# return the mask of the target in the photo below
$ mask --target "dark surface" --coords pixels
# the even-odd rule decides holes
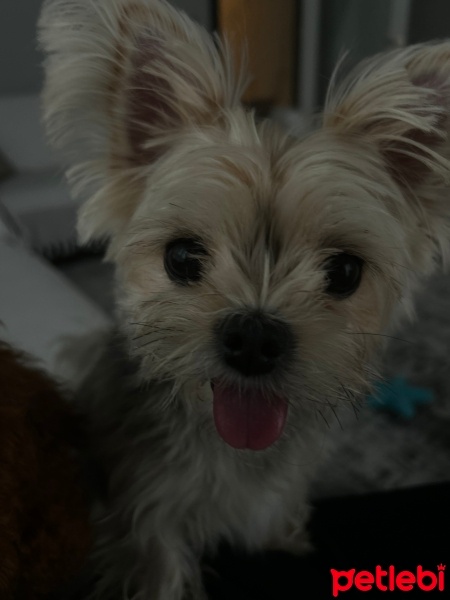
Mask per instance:
[[[393,564],[398,572],[404,569],[415,572],[418,565],[436,573],[438,564],[443,563],[450,570],[450,484],[440,484],[398,491],[359,496],[342,497],[317,503],[310,527],[311,535],[316,552],[305,558],[297,558],[281,553],[271,553],[251,558],[237,555],[226,548],[222,549],[218,559],[211,564],[218,574],[206,573],[205,578],[210,597],[215,600],[326,600],[332,598],[330,569],[347,570],[352,568],[374,572],[376,565],[381,565],[384,570]],[[421,590],[382,592],[375,589],[365,592],[353,589],[339,594],[337,598],[349,598],[398,597],[407,598],[450,597],[450,573],[445,574],[445,592],[425,592]]]
[[[373,598],[450,598],[450,483],[419,487],[398,491],[329,499],[316,503],[309,529],[316,551],[303,558],[299,558],[280,552],[267,553],[250,557],[224,546],[215,560],[205,560],[204,579],[210,600],[333,600],[330,569],[347,571],[351,569],[374,571],[377,564],[385,570],[392,564],[398,572],[402,570],[415,572],[418,565],[436,574],[438,564],[447,565],[444,591],[425,592],[417,589],[408,592],[394,591],[382,592],[375,589],[365,592],[354,589],[338,594],[340,600],[352,599],[369,600]],[[87,571],[77,582],[58,592],[51,600],[86,600],[91,587]]]

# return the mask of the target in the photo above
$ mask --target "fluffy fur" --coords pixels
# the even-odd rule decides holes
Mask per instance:
[[[106,358],[94,377],[98,391],[87,408],[99,456],[109,476],[106,526],[98,545],[98,597],[155,600],[179,600],[186,592],[196,599],[203,597],[198,558],[223,538],[252,550],[277,547],[303,549],[308,479],[320,454],[324,433],[338,406],[350,407],[367,389],[373,374],[372,359],[393,316],[411,311],[410,298],[419,276],[430,274],[446,257],[450,237],[449,158],[450,43],[423,45],[383,54],[361,65],[339,86],[332,83],[320,128],[303,140],[294,139],[266,121],[260,122],[238,102],[246,76],[234,74],[227,45],[212,38],[167,3],[156,0],[46,0],[41,20],[41,41],[48,55],[44,96],[45,118],[52,142],[67,151],[72,166],[68,173],[74,192],[88,196],[80,217],[80,235],[85,241],[101,236],[109,239],[108,257],[117,265],[118,314],[125,354],[134,366],[127,378],[119,375],[126,358]],[[282,318],[293,330],[296,342],[291,360],[269,377],[246,378],[225,365],[216,351],[214,332],[219,318],[251,308]],[[237,450],[224,443],[214,425],[210,381],[246,389],[250,386],[289,399],[289,412],[282,438],[263,451]],[[184,236],[200,238],[207,249],[202,280],[182,287],[169,279],[163,264],[167,242]],[[324,261],[342,251],[364,259],[363,278],[357,291],[347,299],[336,299],[326,293]]]
[[[0,344],[0,554],[0,597],[4,600],[35,600],[47,598],[48,594],[64,584],[79,571],[87,557],[91,541],[87,498],[82,487],[80,470],[73,455],[78,442],[78,424],[53,381],[29,364],[29,360],[4,344]]]

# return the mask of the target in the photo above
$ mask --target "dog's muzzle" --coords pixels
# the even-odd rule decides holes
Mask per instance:
[[[289,358],[294,348],[294,336],[289,325],[283,321],[258,311],[229,315],[219,323],[216,329],[216,337],[220,354],[225,363],[243,375],[248,377],[265,375],[270,373],[279,365]]]

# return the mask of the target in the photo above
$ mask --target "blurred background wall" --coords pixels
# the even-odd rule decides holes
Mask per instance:
[[[41,84],[40,57],[36,49],[35,36],[37,20],[41,4],[40,0],[0,0],[0,94],[17,94],[37,91]]]
[[[322,100],[326,84],[336,62],[345,51],[349,51],[351,63],[393,45],[395,40],[390,39],[390,20],[399,0],[311,0],[318,8],[318,62],[313,64],[318,77],[316,100],[319,105]],[[278,53],[278,60],[284,60],[290,71],[294,89],[293,94],[277,94],[283,101],[292,96],[291,103],[298,104],[302,91],[299,85],[299,69],[298,64],[302,49],[302,10],[306,0],[208,0],[172,0],[173,4],[185,10],[195,19],[211,30],[220,25],[219,18],[229,7],[236,20],[241,20],[244,12],[259,23],[259,15],[263,13],[270,14],[270,18],[261,21],[263,30],[253,27],[247,28],[251,35],[254,31],[255,47],[266,36],[269,44],[277,44],[277,37],[285,53],[285,59],[275,48],[273,53]],[[0,95],[38,92],[42,82],[41,62],[42,58],[36,48],[35,31],[42,0],[0,0]],[[400,4],[408,5],[408,22],[404,41],[409,43],[450,36],[450,0],[400,0]],[[267,57],[271,52],[269,45],[261,54],[261,67],[255,67],[258,78],[264,77],[264,66],[268,78],[277,81],[267,64]],[[288,44],[280,38],[286,35],[279,26],[283,19],[296,30],[295,43]],[[230,24],[229,18],[226,25],[227,30],[239,27],[240,23]],[[267,85],[262,84],[259,88],[267,90]],[[255,98],[255,102],[268,100]],[[280,70],[279,66],[274,65],[274,69]],[[297,9],[294,16],[293,5]],[[285,80],[282,85],[287,87]]]
[[[396,45],[412,44],[429,40],[450,37],[450,0],[401,0],[397,2],[393,0],[321,0],[320,86],[320,98],[323,98],[327,83],[337,61],[344,52],[349,52],[349,62],[354,63],[365,57]],[[399,35],[398,24],[398,17],[402,18],[402,12],[405,19],[404,35]]]
[[[42,58],[36,47],[36,24],[43,0],[0,0],[0,94],[24,94],[38,92],[42,84],[42,71],[40,67]],[[214,6],[212,0],[172,0],[172,4],[184,10],[199,22],[209,29],[213,29],[213,10]]]

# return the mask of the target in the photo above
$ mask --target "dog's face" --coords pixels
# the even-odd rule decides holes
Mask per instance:
[[[396,305],[407,304],[416,273],[430,273],[449,237],[450,202],[446,199],[449,171],[447,142],[450,45],[425,46],[394,52],[364,65],[328,98],[321,129],[300,141],[282,133],[269,122],[258,123],[239,103],[242,78],[233,78],[228,51],[216,47],[204,32],[164,3],[154,0],[74,1],[71,13],[63,0],[49,0],[42,19],[42,37],[49,52],[56,52],[48,65],[46,99],[50,130],[64,143],[86,137],[89,163],[81,163],[73,173],[83,185],[94,186],[94,193],[82,212],[80,230],[85,239],[107,235],[110,239],[109,256],[117,263],[123,321],[133,353],[140,357],[142,378],[169,380],[189,409],[212,413],[219,434],[232,447],[262,449],[271,446],[289,427],[295,428],[307,412],[348,400],[366,388],[371,358]]]

